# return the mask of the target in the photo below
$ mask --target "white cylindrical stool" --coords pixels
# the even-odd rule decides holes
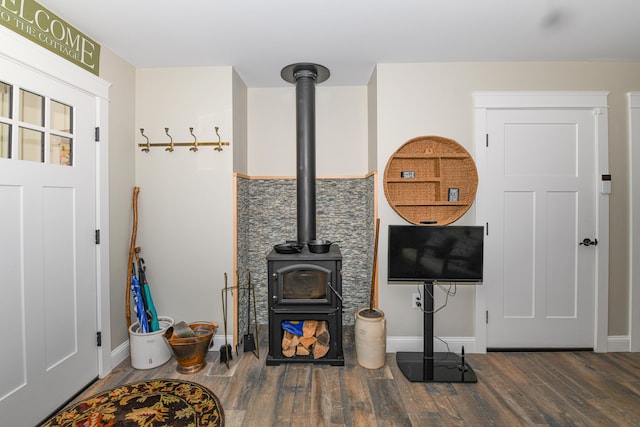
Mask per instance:
[[[386,348],[386,320],[382,311],[377,309],[361,308],[355,312],[355,338],[357,363],[363,367],[370,369],[378,369],[384,366],[385,362]]]

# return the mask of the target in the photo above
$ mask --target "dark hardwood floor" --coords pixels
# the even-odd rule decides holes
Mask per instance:
[[[467,354],[467,360],[477,374],[478,382],[474,384],[412,383],[407,381],[396,365],[395,354],[387,354],[386,364],[382,369],[370,370],[357,366],[352,328],[346,328],[344,341],[345,367],[307,364],[282,364],[278,366],[266,366],[267,345],[264,327],[260,335],[260,360],[250,353],[234,355],[229,369],[219,361],[219,352],[208,352],[208,366],[197,374],[185,375],[177,373],[174,358],[163,366],[149,370],[133,370],[128,359],[114,369],[109,376],[96,382],[79,397],[85,397],[124,383],[152,378],[179,378],[204,384],[219,397],[224,408],[227,426],[443,426],[457,425],[480,426],[640,426],[640,353],[546,352]]]

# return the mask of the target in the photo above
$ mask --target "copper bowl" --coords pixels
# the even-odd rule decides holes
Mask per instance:
[[[218,326],[215,322],[194,322],[187,325],[193,330],[195,337],[180,338],[176,336],[172,327],[167,330],[163,337],[170,347],[178,363],[176,370],[180,373],[187,374],[198,372],[206,366],[206,355]]]

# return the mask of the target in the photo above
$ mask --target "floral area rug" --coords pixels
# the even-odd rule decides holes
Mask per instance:
[[[158,379],[149,381],[137,382],[123,385],[72,404],[59,412],[41,426],[44,427],[143,427],[160,426],[183,427],[205,427],[224,426],[224,413],[218,398],[213,392],[198,384],[180,380]]]

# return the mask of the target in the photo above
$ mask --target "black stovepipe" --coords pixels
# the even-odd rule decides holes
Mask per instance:
[[[297,199],[297,226],[298,242],[305,244],[316,239],[316,189],[315,140],[316,135],[315,122],[315,85],[329,79],[329,70],[321,65],[308,63],[297,63],[283,68],[281,75],[284,80],[296,84],[296,119]]]

